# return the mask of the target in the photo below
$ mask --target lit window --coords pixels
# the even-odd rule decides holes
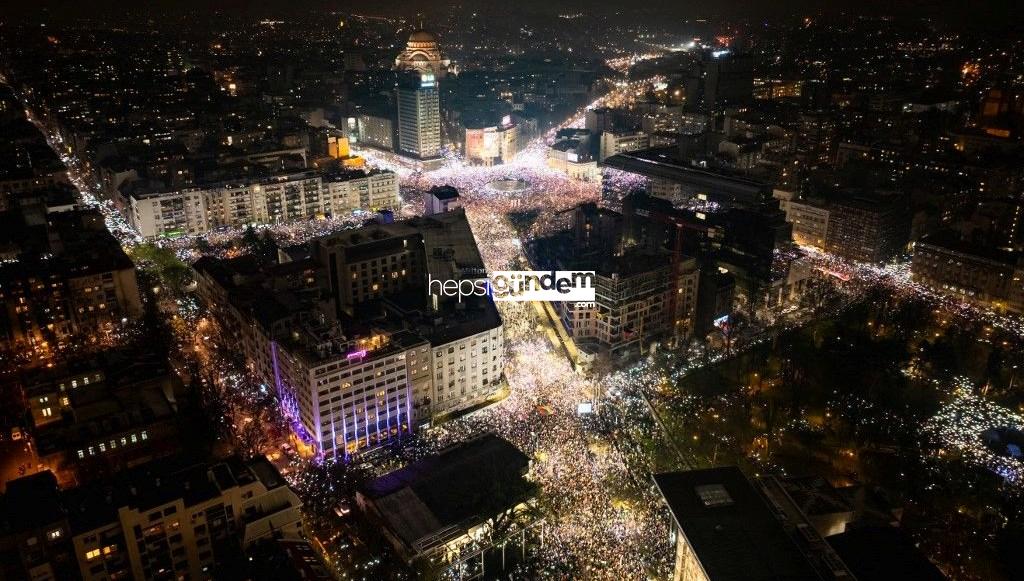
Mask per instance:
[[[87,552],[86,553],[86,559],[88,560],[92,560],[96,558],[100,555],[100,551],[99,549],[95,549]]]
[[[48,538],[51,540],[59,539],[62,535],[62,530],[60,529],[55,529],[48,532]]]

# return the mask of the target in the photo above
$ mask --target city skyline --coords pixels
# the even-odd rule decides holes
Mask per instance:
[[[564,1],[511,4],[398,1],[364,7],[298,2],[73,6],[47,2],[0,15],[0,572],[0,579],[303,579],[857,580],[1012,580],[1024,577],[1024,453],[1024,58],[1024,36],[1011,3],[879,2],[817,8],[808,2],[631,5]],[[506,287],[536,278],[543,284],[527,299]]]

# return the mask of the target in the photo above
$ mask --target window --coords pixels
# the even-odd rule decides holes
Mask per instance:
[[[87,561],[90,561],[96,558],[100,555],[100,549],[94,549],[86,552],[86,557]]]
[[[61,529],[55,529],[48,532],[47,535],[50,540],[55,540],[61,538],[63,533]]]

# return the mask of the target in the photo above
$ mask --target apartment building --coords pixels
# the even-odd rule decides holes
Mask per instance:
[[[305,536],[300,509],[301,501],[267,459],[260,457],[246,461],[234,456],[215,463],[196,462],[181,455],[140,465],[93,484],[61,490],[51,472],[43,472],[12,481],[0,501],[6,509],[0,540],[5,578],[29,578],[41,581],[61,579],[107,580],[134,579],[201,580],[215,578],[219,570],[238,560],[252,544],[266,540],[299,540]]]
[[[141,315],[142,307],[133,263],[106,228],[101,214],[93,209],[49,213],[35,205],[0,213],[0,243],[15,250],[9,259],[0,263],[0,349],[45,349],[74,336],[98,337],[113,331],[123,323]]]
[[[199,296],[212,307],[225,331],[234,334],[251,370],[276,392],[286,415],[292,419],[294,431],[316,454],[338,459],[382,444],[436,417],[483,403],[498,393],[504,363],[501,319],[489,297],[459,303],[456,298],[428,296],[427,275],[443,280],[482,276],[484,267],[463,209],[393,224],[378,224],[325,237],[310,244],[304,258],[260,266],[248,257],[231,260],[202,259],[195,264]]]
[[[224,227],[236,227],[251,223],[275,223],[314,218],[327,215],[338,216],[358,209],[371,210],[395,208],[400,204],[398,181],[393,173],[385,171],[364,172],[358,171],[323,176],[311,170],[262,178],[203,184],[180,189],[170,189],[165,187],[149,188],[139,182],[130,182],[120,190],[126,202],[128,220],[144,238],[198,234]]]

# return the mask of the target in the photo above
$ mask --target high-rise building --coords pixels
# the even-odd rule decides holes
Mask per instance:
[[[909,212],[909,201],[907,197],[898,193],[884,194],[851,194],[831,205],[826,240],[826,250],[848,259],[863,262],[881,262],[891,259],[904,250],[908,242],[910,225]]]
[[[686,101],[685,110],[690,112],[713,114],[729,107],[739,107],[747,105],[753,100],[753,59],[748,55],[732,54],[729,50],[702,51],[691,64],[685,78]]]
[[[436,78],[430,72],[419,75],[410,75],[402,77],[396,89],[398,132],[398,148],[401,153],[422,160],[437,159],[441,153],[441,124],[439,95]]]

